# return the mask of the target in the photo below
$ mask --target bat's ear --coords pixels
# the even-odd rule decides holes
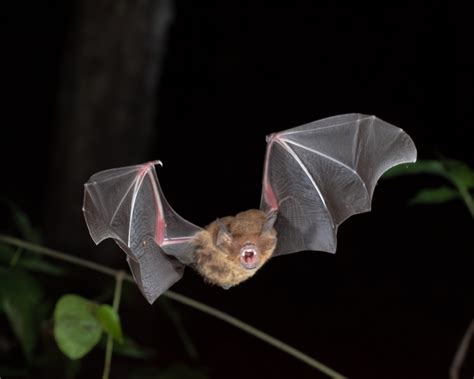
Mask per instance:
[[[267,219],[262,228],[262,234],[265,233],[270,232],[273,228],[277,218],[277,211],[271,211],[266,214]]]
[[[217,235],[216,242],[217,247],[222,247],[226,245],[230,245],[232,241],[232,237],[230,232],[228,228],[218,219],[217,218],[217,223],[219,227],[219,230]]]

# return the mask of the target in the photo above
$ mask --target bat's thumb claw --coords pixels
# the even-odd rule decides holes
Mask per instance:
[[[269,143],[278,136],[278,133],[273,133],[271,134],[266,136],[266,142]]]
[[[163,165],[162,161],[158,160],[153,160],[155,161],[150,161],[149,164],[152,165],[156,165],[163,166]]]

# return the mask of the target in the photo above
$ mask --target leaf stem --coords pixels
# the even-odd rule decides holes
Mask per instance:
[[[226,313],[198,301],[169,290],[162,295],[173,300],[219,319],[267,343],[288,354],[314,368],[334,379],[342,379],[346,377],[311,357],[289,345],[238,319]],[[120,270],[116,270],[97,263],[34,244],[20,239],[0,234],[0,242],[4,242],[40,254],[90,269],[114,277],[116,281],[113,304],[118,308],[120,299],[122,279],[134,283],[133,277]],[[109,377],[104,368],[104,379]],[[107,352],[109,349],[109,340],[107,343]],[[111,358],[109,358],[109,369]],[[112,352],[112,345],[110,349]]]
[[[118,313],[121,297],[122,283],[126,275],[122,270],[116,272],[115,277],[115,287],[113,301],[113,308],[118,315]],[[113,349],[113,337],[110,333],[107,338],[107,342],[105,355],[104,366],[103,372],[102,379],[109,379],[111,364]]]
[[[461,196],[471,215],[471,217],[473,217],[474,219],[474,202],[472,197],[467,189],[463,187],[456,184],[456,186],[461,195]]]

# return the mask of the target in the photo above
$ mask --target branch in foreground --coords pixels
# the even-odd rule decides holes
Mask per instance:
[[[269,344],[314,368],[334,379],[341,379],[345,378],[344,376],[304,353],[246,323],[226,313],[193,299],[169,290],[162,295],[188,306],[219,319],[240,329]],[[116,278],[123,275],[122,271],[113,269],[103,265],[87,260],[44,247],[16,238],[0,234],[0,242],[2,242],[29,250],[29,251],[44,255],[90,269]],[[128,274],[124,274],[123,279],[128,281],[134,283],[133,277]]]

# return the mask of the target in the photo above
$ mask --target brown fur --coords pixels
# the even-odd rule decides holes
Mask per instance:
[[[252,209],[238,214],[235,216],[229,216],[220,220],[220,223],[226,226],[232,236],[231,240],[224,243],[219,247],[216,244],[217,237],[220,226],[217,220],[207,226],[205,230],[199,233],[196,238],[196,267],[198,272],[209,282],[224,287],[230,287],[238,284],[254,275],[272,255],[276,245],[276,231],[272,228],[266,232],[262,232],[262,228],[266,221],[265,213],[259,210]],[[254,244],[258,247],[259,253],[259,262],[257,267],[253,269],[247,269],[242,266],[240,262],[240,251],[243,245],[250,242]]]

